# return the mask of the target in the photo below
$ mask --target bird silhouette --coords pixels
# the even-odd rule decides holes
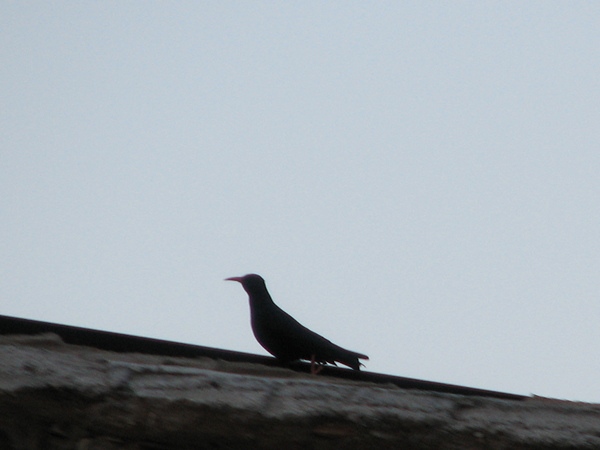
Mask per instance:
[[[311,370],[314,374],[319,372],[323,364],[329,363],[334,365],[338,362],[350,367],[355,370],[360,370],[360,359],[369,360],[368,356],[348,350],[334,344],[330,341],[305,327],[276,305],[273,301],[266,287],[265,281],[261,276],[254,274],[249,274],[244,276],[227,278],[227,280],[240,282],[249,296],[252,330],[257,341],[270,353],[284,363],[302,359],[312,361]]]

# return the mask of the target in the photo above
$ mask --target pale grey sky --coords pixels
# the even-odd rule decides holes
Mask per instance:
[[[250,331],[247,297],[239,285],[221,280],[255,271],[264,277],[276,302],[304,324],[343,346],[370,355],[366,370],[497,390],[599,402],[600,340],[600,3],[544,1],[466,2],[3,2],[0,8],[0,140],[0,209],[3,225],[0,243],[0,314],[50,321],[264,354]]]

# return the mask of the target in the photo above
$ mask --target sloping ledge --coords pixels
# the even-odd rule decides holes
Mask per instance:
[[[0,449],[190,449],[194,448],[321,449],[361,449],[384,448],[420,449],[583,449],[600,448],[600,405],[537,399],[518,401],[404,390],[397,387],[299,374],[293,371],[254,364],[225,362],[212,359],[193,359],[117,353],[64,344],[57,335],[48,334],[35,336],[5,336],[0,338]]]

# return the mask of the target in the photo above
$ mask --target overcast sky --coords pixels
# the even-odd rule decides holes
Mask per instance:
[[[501,391],[600,402],[600,3],[545,1],[485,2],[144,2],[3,2],[0,6],[0,215],[0,314],[121,332],[266,355],[251,333],[247,297],[240,285],[222,279],[254,272],[263,275],[276,302],[302,323],[342,346],[370,355],[366,370]]]

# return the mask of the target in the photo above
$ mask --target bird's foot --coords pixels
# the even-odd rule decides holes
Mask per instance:
[[[323,370],[324,365],[319,362],[318,363],[315,359],[315,355],[312,355],[311,362],[311,369],[310,373],[313,375],[317,375],[319,373]]]

